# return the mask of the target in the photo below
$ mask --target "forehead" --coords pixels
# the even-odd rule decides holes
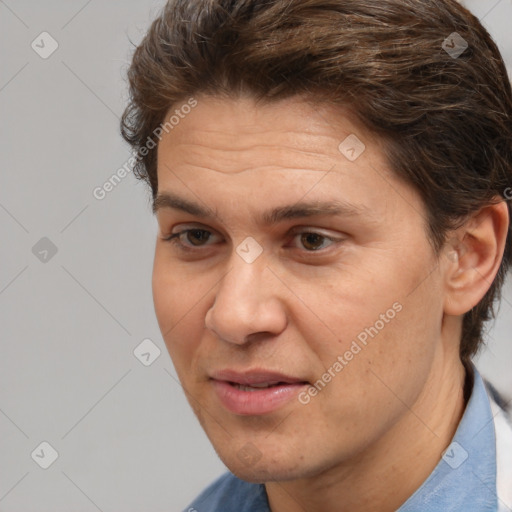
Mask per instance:
[[[189,202],[210,204],[223,203],[252,204],[252,209],[263,203],[281,206],[285,197],[287,204],[308,199],[314,202],[325,201],[339,201],[346,212],[364,211],[382,214],[389,206],[385,193],[396,195],[397,186],[403,186],[390,170],[384,157],[382,143],[358,123],[348,111],[327,104],[314,104],[302,98],[293,98],[271,103],[257,103],[251,98],[227,99],[205,96],[197,97],[197,105],[187,114],[168,133],[164,132],[158,147],[158,198],[154,205],[156,209],[171,206],[171,191]],[[170,113],[180,108],[174,105]],[[417,196],[408,200],[418,202]]]
[[[295,97],[269,103],[257,103],[250,97],[228,99],[209,96],[197,97],[197,105],[176,124],[168,133],[164,132],[158,147],[159,163],[170,163],[170,157],[186,158],[188,162],[193,164],[196,158],[203,159],[207,153],[212,165],[208,169],[227,174],[237,173],[264,165],[271,165],[302,169],[327,170],[340,160],[339,144],[352,134],[364,142],[366,155],[375,154],[381,142],[363,128],[349,111],[338,106],[314,103],[302,97]],[[240,165],[242,159],[252,161],[252,165],[242,170]],[[167,116],[178,109],[180,105],[173,105]]]

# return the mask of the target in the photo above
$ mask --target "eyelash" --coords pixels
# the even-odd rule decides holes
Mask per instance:
[[[168,242],[175,246],[180,250],[184,252],[195,252],[206,246],[196,246],[197,248],[193,248],[184,244],[180,241],[181,237],[186,234],[193,231],[197,231],[209,233],[212,233],[208,230],[200,228],[189,228],[176,233],[174,233],[167,237],[162,238],[163,241]],[[334,243],[342,241],[336,239],[315,231],[306,231],[293,232],[293,238],[299,235],[303,235],[308,234],[317,235],[324,239]],[[324,248],[320,249],[312,250],[304,250],[308,253],[314,253],[321,252]]]

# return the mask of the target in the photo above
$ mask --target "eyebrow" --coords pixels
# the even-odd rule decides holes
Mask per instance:
[[[374,212],[369,208],[363,205],[354,205],[339,200],[302,202],[298,202],[292,205],[280,206],[264,212],[261,216],[261,223],[264,225],[270,225],[287,220],[319,216],[340,216],[351,217],[365,215],[373,216]],[[152,209],[154,215],[161,209],[172,209],[182,211],[204,219],[218,217],[217,213],[209,208],[198,204],[171,193],[159,193],[154,201]]]

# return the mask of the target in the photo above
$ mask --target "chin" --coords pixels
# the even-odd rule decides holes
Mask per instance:
[[[240,479],[252,483],[256,483],[277,482],[290,480],[294,480],[302,476],[296,472],[291,472],[285,469],[281,469],[274,467],[244,467],[239,465],[228,467],[232,473]]]
[[[237,453],[233,454],[231,453],[227,456],[218,454],[222,461],[232,473],[240,479],[252,483],[262,483],[276,481],[274,482],[293,480],[304,477],[307,471],[304,465],[304,461],[292,460],[287,461],[273,457],[253,461],[249,460],[244,461],[239,457]]]

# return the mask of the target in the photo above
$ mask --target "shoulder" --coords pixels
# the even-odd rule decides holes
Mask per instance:
[[[499,392],[494,386],[493,384],[486,379],[483,379],[489,396],[492,401],[503,410],[509,421],[512,421],[512,407],[511,402],[507,402],[507,401]]]
[[[488,382],[485,383],[488,391],[495,428],[496,444],[497,492],[500,506],[499,511],[512,509],[512,422],[506,400],[504,400],[493,386]],[[509,508],[502,508],[505,506]]]
[[[231,473],[227,472],[217,479],[202,492],[183,512],[269,512],[269,509],[265,490],[263,485],[250,483],[241,480]]]

